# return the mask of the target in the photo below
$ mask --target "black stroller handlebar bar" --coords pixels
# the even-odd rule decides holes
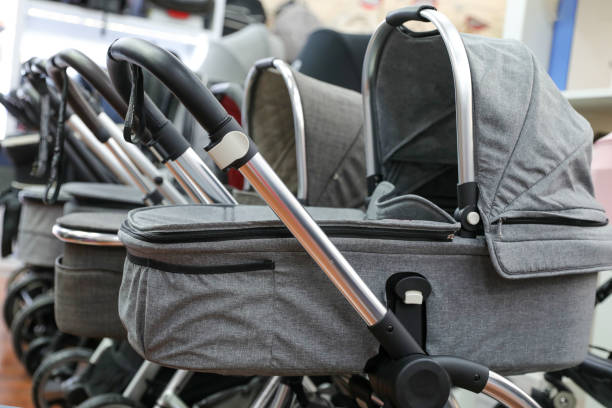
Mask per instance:
[[[58,53],[49,59],[47,64],[60,69],[64,69],[70,67],[74,69],[93,87],[104,97],[117,113],[124,117],[127,110],[127,105],[122,98],[114,89],[108,77],[100,67],[88,57],[79,51],[74,49],[67,49]]]
[[[47,63],[48,69],[61,70],[71,66],[93,87],[102,95],[119,115],[125,118],[128,108],[123,96],[118,93],[104,71],[92,60],[80,51],[73,49],[66,49],[53,56]],[[158,151],[164,160],[174,160],[182,154],[190,147],[188,143],[150,99],[146,95],[145,102],[145,108],[147,116],[147,133],[149,138],[157,141],[164,151]],[[129,86],[127,90],[129,96]]]
[[[62,74],[63,70],[50,63],[47,63],[47,73],[54,81],[58,89],[62,89],[64,85],[64,79],[68,80],[68,95],[67,93],[68,102],[77,116],[79,116],[100,142],[105,143],[109,140],[111,136],[104,126],[100,122],[95,111],[78,88],[69,77]]]
[[[393,27],[397,27],[408,21],[418,21],[425,22],[430,21],[421,15],[421,11],[428,9],[435,10],[435,7],[428,5],[423,5],[421,6],[412,6],[406,7],[396,10],[389,12],[386,17],[386,22]]]
[[[124,97],[129,96],[128,92],[131,86],[129,64],[135,64],[145,68],[171,90],[175,95],[194,116],[198,118],[199,122],[210,135],[211,143],[216,144],[223,136],[231,131],[242,131],[240,125],[227,113],[214,96],[202,83],[197,76],[186,67],[172,54],[144,40],[133,38],[122,38],[117,40],[110,46],[107,57],[107,65],[111,79],[117,89],[123,90]]]

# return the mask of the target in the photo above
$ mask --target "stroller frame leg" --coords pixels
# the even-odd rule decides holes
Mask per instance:
[[[278,388],[280,383],[281,377],[277,376],[274,376],[269,378],[255,400],[251,404],[249,408],[264,408],[270,399],[274,394]]]
[[[161,367],[154,363],[145,360],[140,367],[128,385],[123,392],[122,396],[134,401],[139,401],[145,393],[148,384],[147,383],[155,377]]]
[[[194,373],[186,370],[177,370],[156,402],[155,408],[187,408],[187,405],[182,401],[178,395],[182,390]]]

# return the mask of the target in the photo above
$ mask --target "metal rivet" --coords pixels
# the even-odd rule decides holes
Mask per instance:
[[[386,329],[389,333],[393,332],[394,328],[393,326],[389,325],[389,327],[388,325]]]

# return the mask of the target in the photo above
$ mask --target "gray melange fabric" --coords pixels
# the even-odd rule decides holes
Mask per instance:
[[[307,179],[308,177],[306,205],[314,206],[355,208],[363,206],[366,194],[363,137],[362,133],[363,117],[361,97],[356,92],[322,82],[292,70],[300,96],[305,126]],[[268,160],[274,169],[293,192],[297,192],[297,175],[295,137],[293,114],[295,108],[290,102],[287,86],[280,75],[274,69],[261,72],[251,91],[250,112],[246,112],[249,134],[258,146],[262,156]]]
[[[210,41],[207,57],[198,72],[207,83],[229,82],[242,84],[246,78],[248,71],[257,60],[268,57],[284,58],[284,51],[282,41],[269,31],[264,24],[252,24],[217,41]]]
[[[58,327],[61,331],[75,335],[94,338],[110,337],[115,338],[125,338],[125,330],[120,322],[117,309],[118,297],[126,251],[124,247],[112,247],[97,245],[84,245],[66,242],[63,256],[57,258],[55,265],[55,316]],[[58,218],[57,223],[63,227],[79,231],[97,232],[111,234],[117,233],[122,221],[127,217],[127,210],[123,214],[115,212],[101,213],[75,213]]]
[[[65,194],[61,194],[56,204],[52,205],[45,205],[42,201],[43,188],[29,188],[20,192],[20,199],[22,203],[18,230],[18,234],[16,248],[16,255],[19,260],[25,264],[52,268],[56,257],[61,254],[63,245],[52,233],[52,228],[55,223],[57,218],[61,216],[63,212],[64,201],[70,198]]]
[[[292,375],[344,373],[362,371],[367,360],[377,352],[378,346],[364,324],[294,238],[248,238],[245,229],[278,227],[282,225],[266,207],[178,206],[132,210],[120,231],[120,237],[132,258],[126,260],[119,298],[119,313],[133,347],[147,359],[170,367],[235,374]],[[376,230],[440,232],[450,235],[457,229],[457,224],[414,220],[366,220],[361,212],[311,208],[310,213],[324,226],[358,227],[358,233],[349,237],[333,237],[333,241],[373,291],[383,301],[386,279],[396,272],[417,272],[427,277],[434,289],[427,303],[427,351],[433,354],[451,354],[474,360],[506,374],[561,368],[579,363],[586,354],[593,307],[592,296],[597,282],[594,274],[539,278],[517,281],[505,279],[494,271],[484,239],[455,238],[452,242],[430,241],[413,237],[388,239],[365,235]],[[241,229],[226,239],[209,242],[150,243],[129,234],[130,229],[141,233],[230,231]],[[237,272],[227,266],[257,264],[247,271]]]
[[[57,219],[56,223],[63,227],[76,230],[116,234],[118,231],[122,223],[127,217],[128,210],[119,210],[117,211],[89,213],[72,213],[61,217]]]
[[[408,219],[427,220],[450,223],[456,223],[456,220],[443,210],[424,198],[414,195],[398,195],[394,185],[388,182],[384,181],[379,183],[370,198],[370,202],[367,212],[367,218],[371,220],[398,219]]]
[[[110,337],[115,338],[125,338],[125,331],[119,319],[117,308],[119,289],[121,282],[125,251],[124,247],[97,247],[80,245],[66,244],[64,257],[58,257],[55,267],[55,285],[54,289],[55,299],[55,319],[59,329],[63,332],[79,336],[94,338]]]
[[[603,209],[594,199],[590,171],[592,131],[587,121],[570,106],[524,44],[514,41],[462,35],[470,62],[473,96],[476,178],[479,188],[479,206],[489,250],[497,272],[508,278],[536,277],[591,272],[612,268],[612,229],[607,226],[591,226],[608,223]],[[370,108],[372,115],[377,153],[383,163],[383,178],[395,184],[400,193],[419,193],[445,207],[449,199],[455,200],[456,164],[456,135],[453,79],[447,52],[439,34],[415,36],[393,29],[388,36],[378,63]],[[570,224],[584,224],[559,228],[545,225],[534,228],[526,224],[498,228],[498,224],[526,218],[531,224],[557,222],[561,219]],[[538,230],[536,241],[532,229]]]
[[[138,189],[132,186],[105,183],[70,182],[61,187],[63,191],[78,199],[93,200],[99,201],[103,205],[107,202],[122,204],[143,205],[144,199],[144,194]]]

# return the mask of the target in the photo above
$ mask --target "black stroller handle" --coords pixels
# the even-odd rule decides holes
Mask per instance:
[[[65,77],[67,79],[68,92],[67,96],[68,102],[74,112],[87,126],[101,143],[105,143],[109,140],[111,136],[98,120],[97,114],[85,97],[72,80],[63,74],[63,70],[58,68],[51,64],[44,66],[37,64],[40,69],[46,68],[46,72],[56,85],[57,89],[62,89]]]
[[[436,10],[435,7],[428,5],[423,5],[421,6],[410,6],[389,12],[386,17],[385,21],[390,25],[394,27],[397,27],[408,21],[418,21],[425,22],[429,21],[427,18],[421,15],[422,11],[427,9]]]
[[[172,54],[143,40],[134,38],[123,38],[115,41],[109,48],[107,60],[107,66],[111,79],[115,86],[127,100],[131,86],[129,64],[135,64],[145,68],[167,86],[200,123],[209,134],[212,142],[216,143],[227,133],[231,131],[243,131],[240,126],[225,110],[210,91],[205,87],[197,76],[185,66]]]
[[[82,77],[104,97],[118,114],[125,119],[127,112],[128,106],[123,97],[116,91],[108,77],[96,63],[80,51],[73,49],[67,49],[58,53],[49,59],[47,66],[47,70],[59,70],[71,67],[77,71]],[[145,107],[147,126],[146,132],[150,140],[155,140],[163,149],[155,149],[162,157],[163,161],[174,160],[182,155],[190,146],[178,131],[150,99],[145,95]],[[129,85],[127,89],[129,96]]]

